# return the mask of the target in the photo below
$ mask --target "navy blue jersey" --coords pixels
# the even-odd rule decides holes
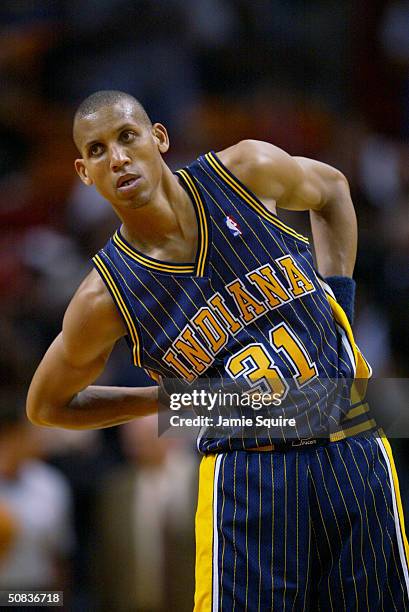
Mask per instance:
[[[191,385],[198,381],[207,381],[212,390],[225,389],[229,381],[239,383],[250,391],[274,392],[284,398],[290,390],[293,404],[305,413],[305,430],[300,435],[317,434],[317,429],[328,429],[328,421],[332,422],[331,430],[358,432],[371,426],[365,415],[367,409],[361,400],[352,405],[349,394],[340,394],[329,401],[327,380],[354,379],[359,369],[363,378],[367,377],[368,369],[354,342],[346,317],[316,273],[308,239],[287,225],[265,207],[222,163],[213,152],[200,157],[190,165],[177,173],[180,181],[189,194],[195,209],[198,227],[198,247],[195,261],[186,263],[159,261],[141,253],[126,241],[119,230],[92,260],[110,292],[126,324],[133,363],[167,379],[180,379]],[[201,432],[199,448],[203,451],[249,448],[271,443],[271,437],[242,437],[220,433],[216,438]],[[314,433],[309,422],[314,422]]]

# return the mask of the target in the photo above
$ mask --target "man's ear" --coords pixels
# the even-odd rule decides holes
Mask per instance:
[[[74,164],[76,171],[80,178],[83,183],[88,186],[91,186],[93,183],[92,179],[88,176],[88,172],[85,165],[84,160],[81,158],[75,160]]]
[[[168,150],[170,145],[169,138],[166,128],[160,123],[155,123],[152,127],[152,133],[157,143],[160,153],[166,153]]]

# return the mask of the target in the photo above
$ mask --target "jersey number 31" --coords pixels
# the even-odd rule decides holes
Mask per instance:
[[[252,343],[230,357],[225,366],[228,373],[235,380],[242,378],[253,391],[277,394],[282,400],[286,396],[289,386],[280,368],[276,365],[272,356],[265,346],[261,343]],[[288,362],[291,372],[297,388],[301,388],[319,375],[315,364],[312,360],[302,342],[284,322],[269,330],[269,339],[271,347],[275,352],[280,353],[284,360]]]

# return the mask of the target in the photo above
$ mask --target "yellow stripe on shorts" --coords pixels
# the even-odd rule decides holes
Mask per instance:
[[[397,535],[399,546],[399,551],[408,594],[409,596],[409,546],[405,529],[405,521],[400,492],[399,482],[391,447],[389,441],[381,430],[381,435],[377,439],[378,443],[383,451],[384,456],[390,472],[394,511],[395,517],[395,523],[397,531]]]
[[[199,476],[199,491],[195,525],[196,535],[196,565],[195,572],[196,578],[194,612],[212,612],[213,570],[214,538],[213,530],[214,520],[213,516],[215,507],[215,482],[218,472],[216,464],[220,464],[221,455],[212,455],[204,456],[201,462]]]

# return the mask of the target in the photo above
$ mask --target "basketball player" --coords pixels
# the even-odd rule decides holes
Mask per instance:
[[[321,277],[330,277],[351,318],[357,235],[355,215],[346,178],[334,168],[314,160],[292,156],[266,142],[243,141],[216,154],[211,151],[174,175],[161,157],[169,148],[168,134],[160,122],[153,125],[136,99],[120,92],[96,92],[82,103],[74,118],[74,139],[81,156],[74,165],[84,185],[94,185],[117,213],[122,226],[93,260],[94,268],[81,285],[67,308],[61,332],[51,345],[33,377],[27,400],[28,417],[36,424],[76,429],[109,427],[159,410],[159,388],[115,388],[91,385],[103,370],[116,341],[126,335],[134,364],[148,370],[153,376],[186,381],[211,380],[214,389],[228,380],[239,381],[249,389],[266,388],[286,395],[290,379],[301,397],[306,384],[312,383],[318,399],[310,403],[305,418],[314,420],[322,405],[322,380],[369,377],[369,368],[354,341],[348,318]],[[195,612],[226,610],[408,610],[408,550],[396,475],[388,442],[377,433],[362,397],[349,398],[348,410],[334,402],[327,417],[333,420],[329,435],[277,441],[268,436],[201,435],[197,445],[202,454],[196,529],[197,546]],[[319,276],[315,269],[308,240],[278,218],[275,207],[309,211]]]

